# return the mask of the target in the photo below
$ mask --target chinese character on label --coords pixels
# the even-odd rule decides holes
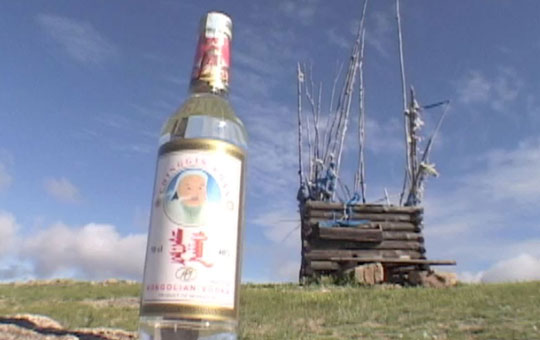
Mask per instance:
[[[209,239],[203,231],[192,234],[190,239],[184,244],[184,231],[178,227],[177,229],[172,231],[172,236],[169,240],[172,242],[171,259],[173,263],[179,263],[183,265],[190,262],[197,262],[207,267],[211,267],[214,265],[204,260],[204,243]]]

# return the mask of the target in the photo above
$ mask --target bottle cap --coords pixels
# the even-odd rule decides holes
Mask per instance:
[[[191,80],[191,86],[192,92],[204,92],[225,93],[228,91],[229,79],[230,55],[230,44],[232,37],[232,22],[229,16],[220,12],[209,12],[201,19],[199,37]]]

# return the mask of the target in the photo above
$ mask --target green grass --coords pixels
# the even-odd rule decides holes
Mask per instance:
[[[540,339],[540,282],[479,285],[462,285],[449,289],[366,287],[311,286],[302,288],[295,285],[243,285],[241,296],[241,339],[314,339],[439,339]],[[68,284],[39,286],[13,285],[0,285],[0,314],[31,313],[48,315],[70,328],[103,326],[135,330],[137,323],[139,285],[123,283],[103,286],[80,282]]]
[[[138,315],[138,305],[134,303],[126,303],[130,300],[135,301],[135,297],[139,296],[140,286],[135,284],[123,283],[108,285],[93,285],[87,282],[73,282],[55,285],[0,285],[0,315],[9,315],[20,313],[42,314],[55,319],[68,328],[97,327],[105,326],[130,330],[135,329]],[[111,306],[102,306],[99,302],[111,302]]]

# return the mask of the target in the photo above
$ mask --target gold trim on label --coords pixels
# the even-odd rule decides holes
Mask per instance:
[[[237,309],[229,309],[218,307],[199,306],[168,303],[148,303],[141,306],[141,315],[148,316],[180,317],[194,319],[214,320],[218,321],[234,319],[237,317]]]
[[[160,157],[171,152],[189,150],[203,150],[223,152],[232,156],[242,161],[242,163],[245,159],[245,152],[240,148],[228,142],[219,140],[202,138],[194,138],[192,139],[179,139],[170,141],[161,146],[158,154]]]

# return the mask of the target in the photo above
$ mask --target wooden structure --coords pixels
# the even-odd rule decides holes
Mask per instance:
[[[433,261],[427,259],[422,232],[422,222],[423,208],[416,206],[396,206],[373,204],[356,204],[348,206],[340,203],[313,201],[306,201],[303,207],[302,216],[302,259],[300,273],[300,282],[309,282],[323,275],[340,275],[349,270],[363,264],[372,263],[381,263],[384,269],[384,281],[400,283],[406,281],[408,273],[429,270],[429,265],[452,265],[455,261]]]
[[[355,277],[363,277],[369,283],[382,281],[414,284],[412,277],[421,278],[420,273],[431,273],[429,265],[454,265],[455,261],[435,261],[427,259],[422,230],[424,184],[428,177],[439,175],[429,158],[433,143],[449,107],[449,101],[442,101],[427,105],[421,105],[412,86],[407,90],[405,75],[399,1],[396,0],[396,12],[403,109],[405,140],[405,174],[398,204],[392,205],[385,187],[385,205],[367,203],[365,167],[365,90],[363,72],[364,60],[365,22],[368,0],[365,0],[358,30],[342,82],[341,90],[337,87],[343,65],[339,68],[332,86],[329,111],[324,116],[321,101],[323,84],[315,85],[312,69],[299,63],[297,68],[299,189],[296,196],[299,204],[301,226],[302,256],[299,281],[303,283],[327,274],[340,276],[354,269]],[[344,152],[346,136],[350,131],[348,124],[353,121],[358,122],[358,164],[352,185],[341,176],[342,159],[350,159],[351,154]],[[436,127],[428,138],[422,134],[423,111],[439,107],[444,108]],[[353,98],[358,97],[358,119],[352,120],[350,116]],[[303,115],[303,101],[304,97],[311,108],[311,114]]]

